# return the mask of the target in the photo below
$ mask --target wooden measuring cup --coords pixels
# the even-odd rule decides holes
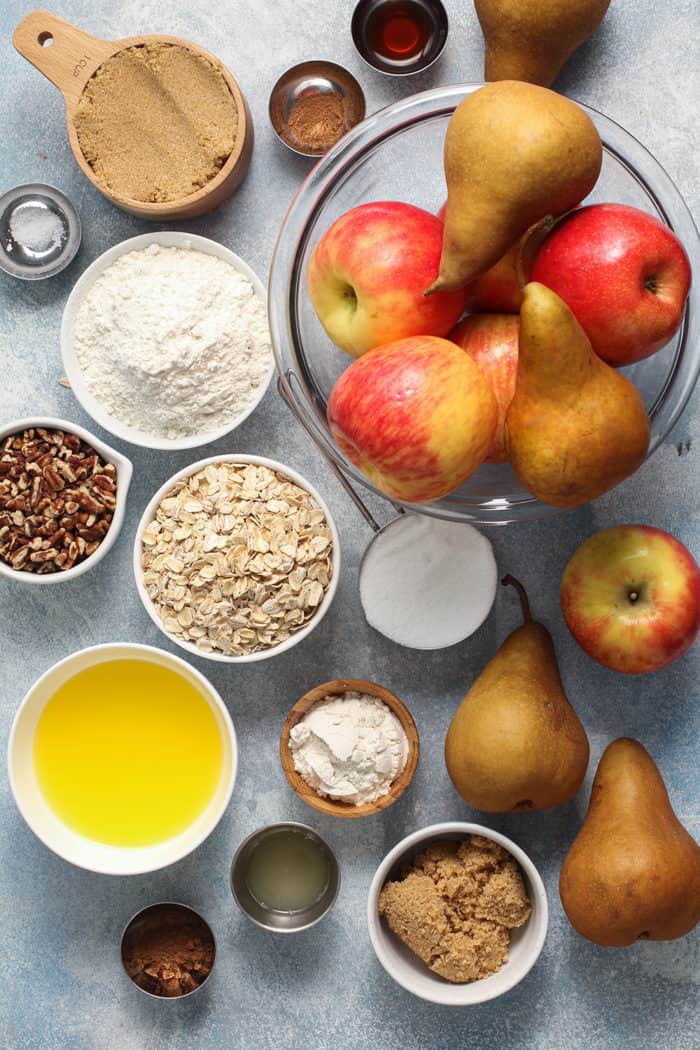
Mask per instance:
[[[54,84],[61,92],[65,100],[69,142],[80,169],[100,192],[119,208],[142,218],[156,221],[189,219],[210,211],[230,196],[244,179],[250,162],[253,146],[253,125],[251,113],[236,81],[220,61],[204,49],[184,39],[166,35],[147,35],[110,41],[93,37],[48,11],[38,10],[30,13],[19,23],[12,37],[16,50]],[[182,199],[164,202],[145,202],[117,196],[98,182],[92,169],[83,156],[74,123],[78,103],[85,85],[99,67],[110,57],[124,49],[144,42],[167,43],[181,46],[208,59],[221,69],[238,111],[238,132],[233,151],[219,172],[202,188]]]

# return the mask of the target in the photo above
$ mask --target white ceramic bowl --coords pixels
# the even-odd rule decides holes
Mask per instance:
[[[116,504],[110,527],[96,551],[83,561],[66,571],[40,575],[16,570],[0,559],[0,574],[17,581],[28,584],[45,585],[60,583],[76,578],[95,566],[108,552],[116,541],[122,526],[125,512],[127,495],[134,467],[130,460],[97,438],[84,428],[72,422],[60,418],[35,416],[15,420],[0,428],[0,442],[10,435],[34,427],[60,430],[74,434],[93,447],[103,458],[116,466],[117,474]]]
[[[218,242],[197,235],[175,231],[164,231],[140,235],[123,241],[104,252],[83,273],[73,288],[64,308],[60,336],[63,367],[76,397],[86,412],[110,433],[133,444],[152,449],[173,450],[194,448],[214,441],[226,435],[245,420],[255,409],[264,396],[275,369],[274,359],[271,353],[267,379],[261,383],[254,400],[245,411],[238,414],[218,429],[187,437],[169,440],[129,426],[110,414],[88,388],[73,348],[73,330],[77,311],[83,299],[97,279],[117,258],[131,251],[143,249],[154,243],[167,247],[181,247],[188,245],[194,249],[221,258],[250,280],[262,304],[266,307],[266,291],[261,281],[244,260]]]
[[[382,861],[373,879],[369,890],[367,915],[370,940],[379,961],[390,976],[405,989],[424,1000],[448,1006],[467,1006],[489,1001],[508,991],[525,977],[541,953],[548,927],[548,904],[543,882],[531,860],[514,842],[502,834],[480,825],[461,822],[449,822],[429,826],[413,833],[399,842]],[[409,859],[433,842],[446,839],[462,841],[469,834],[479,835],[495,841],[507,850],[520,865],[532,906],[532,914],[524,926],[513,931],[508,962],[496,973],[486,978],[466,984],[451,984],[432,972],[416,955],[393,934],[379,916],[378,901],[380,891],[400,862]]]
[[[229,802],[236,778],[238,763],[237,739],[231,718],[219,694],[202,674],[180,658],[153,647],[128,643],[110,643],[87,648],[74,653],[58,662],[40,677],[24,698],[13,721],[8,744],[8,766],[10,786],[21,815],[38,838],[55,853],[76,866],[95,872],[114,875],[140,874],[160,869],[185,857],[204,841],[217,825]],[[131,848],[110,846],[84,837],[66,826],[48,805],[40,789],[34,770],[33,745],[37,723],[45,705],[63,683],[85,668],[116,659],[137,659],[150,661],[175,671],[197,688],[211,706],[220,730],[224,754],[221,778],[210,804],[188,828],[172,839],[152,846]]]
[[[168,639],[193,655],[218,662],[239,664],[260,661],[282,653],[299,643],[315,629],[328,611],[337,589],[340,572],[340,542],[337,528],[328,506],[315,488],[301,475],[284,464],[264,457],[240,454],[224,454],[199,460],[176,473],[158,489],[146,507],[136,530],[133,555],[133,565],[136,587],[145,609],[153,621]],[[141,535],[152,520],[161,501],[181,479],[196,473],[209,465],[223,462],[262,465],[283,475],[309,493],[316,500],[324,514],[332,535],[333,551],[333,573],[327,590],[314,616],[300,629],[284,642],[265,650],[246,655],[237,656],[214,652],[201,652],[195,645],[168,632],[165,628],[148,595],[143,580]]]

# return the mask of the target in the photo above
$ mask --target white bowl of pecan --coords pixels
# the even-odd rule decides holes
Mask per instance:
[[[192,654],[220,662],[237,663],[259,661],[284,652],[301,641],[320,623],[335,596],[340,572],[340,548],[338,532],[327,505],[307,480],[284,464],[262,457],[234,454],[203,459],[176,473],[156,492],[146,508],[136,531],[133,561],[137,589],[148,615],[170,640]]]
[[[31,417],[12,421],[0,429],[0,574],[23,583],[52,584],[75,578],[95,566],[113,546],[121,527],[133,468],[130,461],[79,425],[55,417]]]

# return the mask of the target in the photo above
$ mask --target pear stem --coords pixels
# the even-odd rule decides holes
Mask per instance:
[[[507,573],[501,580],[502,585],[511,585],[517,590],[521,604],[524,621],[526,623],[532,622],[532,615],[527,594],[524,587],[516,578]]]

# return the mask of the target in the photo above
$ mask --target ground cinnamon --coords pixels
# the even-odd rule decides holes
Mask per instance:
[[[160,997],[179,997],[195,990],[208,976],[213,966],[215,951],[214,941],[207,924],[189,909],[177,905],[163,904],[147,910],[144,916],[136,918],[127,932],[122,947],[122,958],[126,971],[134,982],[147,992]]]
[[[295,138],[305,147],[314,150],[325,151],[335,144],[346,129],[346,119],[344,99],[338,92],[305,95],[296,100],[289,114],[288,125]]]

